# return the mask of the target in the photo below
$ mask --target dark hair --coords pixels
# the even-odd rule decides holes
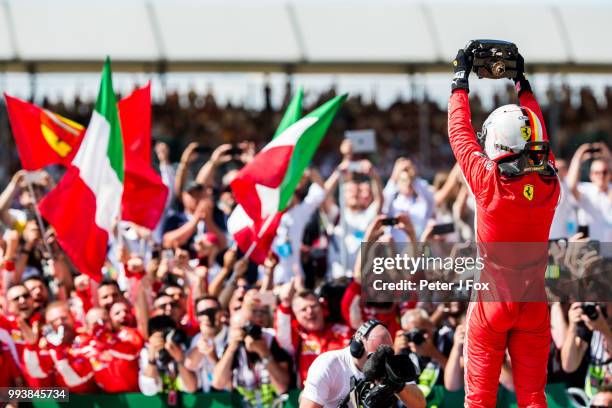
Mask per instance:
[[[181,290],[182,292],[184,289],[184,288],[176,282],[167,282],[163,284],[159,290],[158,293],[164,293],[167,289],[172,288],[177,288]]]
[[[34,275],[30,275],[21,281],[22,284],[26,284],[24,283],[31,280],[35,280],[40,282],[47,286],[47,282],[43,277],[39,275],[33,274]]]
[[[121,291],[120,287],[117,281],[113,279],[109,278],[104,278],[100,283],[98,287],[98,291],[101,287],[106,286],[114,286],[120,291]]]
[[[162,291],[159,291],[156,295],[153,300],[154,302],[161,298],[162,297],[171,297],[171,296]]]
[[[153,317],[148,320],[148,335],[150,336],[157,332],[164,332],[170,329],[175,329],[177,326],[176,322],[170,317],[165,315],[160,315],[162,316],[157,316]]]
[[[217,297],[212,295],[203,295],[205,296],[198,297],[194,302],[194,306],[197,310],[197,307],[198,303],[199,303],[206,300],[210,300],[216,302],[218,306],[218,308],[221,308],[221,305]]]
[[[319,298],[314,291],[306,289],[304,289],[299,291],[295,294],[294,298],[301,298],[314,297],[318,300]]]

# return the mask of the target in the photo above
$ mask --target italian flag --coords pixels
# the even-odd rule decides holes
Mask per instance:
[[[40,213],[55,229],[57,241],[79,271],[99,282],[102,277],[101,270],[105,262],[109,237],[113,226],[120,214],[124,175],[124,161],[123,144],[115,94],[113,90],[110,65],[111,60],[107,59],[103,69],[100,88],[94,111],[80,147],[65,175],[57,186],[39,204]]]
[[[254,262],[261,264],[265,260],[283,213],[289,206],[295,190],[339,108],[347,95],[343,95],[334,98],[302,118],[289,125],[279,134],[259,152],[251,162],[241,169],[230,185],[238,205],[228,220],[228,230],[234,237],[241,251],[247,253]]]

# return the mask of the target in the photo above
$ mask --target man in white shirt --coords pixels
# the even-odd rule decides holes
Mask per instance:
[[[298,201],[298,197],[294,198],[295,204],[283,214],[272,246],[274,251],[279,256],[279,262],[274,271],[274,284],[277,285],[289,282],[296,273],[303,277],[303,271],[300,254],[305,228],[312,216],[322,203],[326,195],[323,185],[323,181],[316,170],[312,169],[307,171],[308,176],[312,182],[303,200]],[[298,186],[298,190],[304,190],[303,186]],[[302,183],[308,181],[305,176]]]
[[[352,343],[360,342],[361,346],[356,348],[351,346],[338,350],[326,352],[317,357],[309,369],[307,378],[300,399],[300,408],[337,408],[351,390],[351,376],[358,380],[364,377],[362,370],[370,354],[375,352],[378,347],[382,345],[392,346],[392,338],[386,327],[379,322],[370,320],[362,325],[353,338]],[[425,398],[417,386],[413,383],[407,383],[401,391],[396,395],[400,401],[410,408],[425,407]],[[360,348],[361,353],[355,353]]]
[[[331,278],[335,279],[350,275],[362,242],[366,230],[368,226],[380,212],[383,204],[382,183],[380,176],[370,161],[364,160],[353,162],[344,160],[325,182],[325,189],[328,195],[335,191],[338,182],[342,179],[340,207],[340,218],[339,223],[334,229],[332,240],[329,247],[329,258]],[[364,175],[370,180],[363,180]]]
[[[418,177],[414,165],[409,159],[403,158],[399,158],[396,162],[393,172],[383,191],[384,201],[383,213],[387,214],[390,217],[396,217],[400,214],[405,214],[409,215],[418,238],[423,234],[428,222],[433,217],[434,203],[434,197],[430,190],[427,181]],[[391,232],[395,242],[404,243],[410,241],[405,233],[399,229],[393,229]]]
[[[611,165],[612,157],[608,148],[605,143],[582,144],[577,150],[572,159],[568,173],[567,180],[568,187],[576,199],[580,208],[579,221],[589,226],[589,238],[603,242],[612,242],[612,184]],[[580,168],[583,162],[592,158],[589,175],[590,182],[579,182],[580,176]]]

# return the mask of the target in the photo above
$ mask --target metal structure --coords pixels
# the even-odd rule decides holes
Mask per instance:
[[[388,0],[372,1],[255,1],[135,0],[131,1],[69,0],[0,0],[0,71],[43,72],[99,71],[102,58],[110,54],[116,71],[161,72],[200,71],[254,71],[295,73],[326,72],[414,73],[447,70],[448,62],[469,38],[507,39],[515,42],[530,63],[530,70],[542,72],[612,72],[612,48],[608,45],[612,34],[612,5],[599,3],[549,4],[514,6],[493,4],[419,3]]]

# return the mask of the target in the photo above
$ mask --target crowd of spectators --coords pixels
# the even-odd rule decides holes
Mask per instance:
[[[347,129],[374,129],[377,135],[377,153],[373,160],[387,176],[391,170],[391,165],[396,158],[403,155],[412,156],[429,180],[437,170],[449,170],[443,165],[454,159],[447,141],[447,119],[446,106],[441,105],[428,98],[407,100],[400,97],[388,107],[382,107],[358,95],[352,95],[344,104],[330,128],[315,159],[323,175],[327,175],[337,159],[337,148]],[[254,110],[228,102],[225,106],[219,105],[211,89],[203,94],[192,91],[185,94],[169,91],[161,100],[153,101],[153,138],[166,142],[170,146],[173,160],[179,160],[178,155],[192,140],[210,148],[223,143],[237,143],[242,140],[254,141],[261,148],[272,135],[290,98],[291,87],[287,85],[283,106],[273,109],[271,101],[271,88],[263,88],[265,104],[261,110]],[[612,86],[605,89],[603,101],[598,101],[590,87],[574,88],[565,86],[549,88],[542,107],[546,123],[555,136],[559,155],[569,157],[579,144],[610,138],[612,134]],[[41,106],[83,124],[87,125],[94,101],[84,101],[77,96],[73,101],[52,103],[47,98],[40,101]],[[474,127],[480,128],[489,111],[486,107],[490,101],[482,101],[475,90],[470,94]],[[494,94],[492,106],[518,102],[514,89],[511,85],[505,90]],[[317,96],[311,105],[303,107],[308,111],[334,95],[337,91],[333,88]],[[0,132],[9,135],[8,122],[0,120]],[[18,159],[13,152],[10,170],[16,170]],[[421,155],[427,149],[430,159],[424,162]],[[421,144],[424,140],[429,144],[426,149]]]
[[[55,240],[53,229],[39,221],[34,204],[58,182],[48,175],[26,189],[26,172],[17,170],[0,196],[1,236],[0,386],[63,386],[75,393],[141,392],[146,395],[166,394],[171,401],[180,392],[238,391],[247,406],[270,406],[291,389],[302,388],[310,365],[321,352],[346,347],[354,331],[372,317],[384,323],[392,336],[395,352],[414,354],[420,370],[418,386],[428,397],[438,385],[452,392],[462,389],[466,302],[433,303],[417,299],[383,303],[362,301],[361,241],[426,243],[432,241],[468,242],[473,239],[474,203],[457,165],[453,167],[446,137],[446,112],[429,102],[429,125],[438,167],[446,166],[429,182],[420,172],[418,139],[419,103],[398,101],[385,110],[353,98],[346,103],[320,149],[324,156],[305,173],[289,209],[283,217],[266,263],[258,266],[243,257],[227,232],[227,219],[235,204],[229,185],[238,168],[251,160],[260,145],[272,134],[280,115],[269,107],[258,113],[234,106],[218,107],[213,96],[189,94],[182,104],[177,94],[169,94],[163,104],[154,106],[155,162],[170,192],[166,212],[154,232],[122,221],[115,226],[122,239],[113,242],[99,284],[76,271]],[[573,157],[560,154],[557,163],[564,190],[549,238],[575,242],[599,241],[600,251],[576,262],[583,268],[605,260],[612,237],[612,157],[606,142],[588,142],[574,149]],[[601,390],[607,399],[612,378],[610,304],[589,304],[569,298],[550,302],[552,342],[548,380],[584,390],[587,400]],[[558,135],[600,131],[612,135],[612,91],[607,91],[608,107],[599,107],[588,91],[582,91],[579,109],[572,106],[564,89]],[[346,128],[375,128],[379,140],[378,165],[369,157],[354,154],[350,141],[341,139]],[[90,107],[78,103],[70,110],[54,105],[50,109],[85,123]],[[508,357],[500,374],[500,385],[513,390],[512,363]],[[447,235],[436,234],[434,226],[452,223],[455,227]],[[486,113],[473,101],[475,127]],[[562,153],[573,146],[568,140],[562,140]],[[236,146],[243,152],[239,156],[226,154]],[[396,219],[390,227],[385,222],[390,216]],[[513,101],[498,95],[498,103]]]

